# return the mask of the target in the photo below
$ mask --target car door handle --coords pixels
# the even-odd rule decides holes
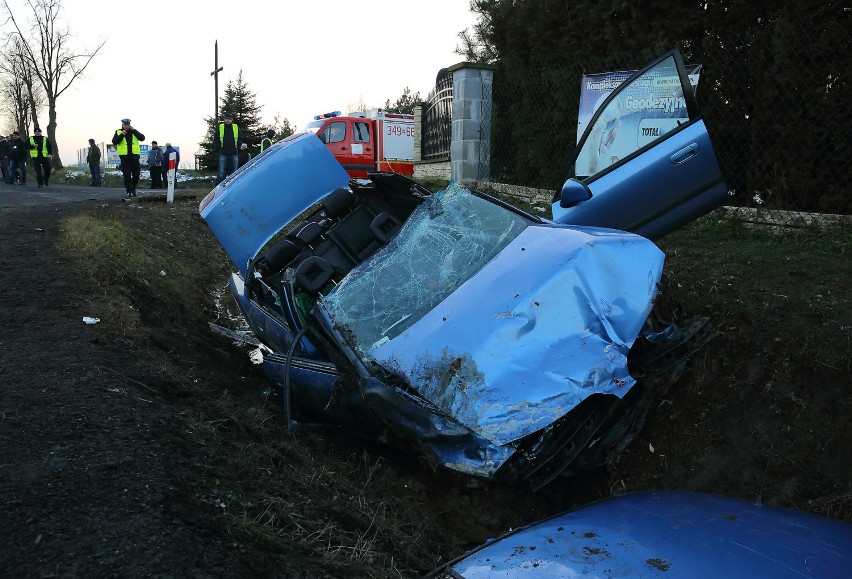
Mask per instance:
[[[343,146],[342,147],[341,145],[340,150],[347,150],[347,147]]]
[[[678,165],[683,163],[696,156],[699,151],[699,147],[697,143],[693,143],[673,154],[670,158],[670,163],[674,165]]]

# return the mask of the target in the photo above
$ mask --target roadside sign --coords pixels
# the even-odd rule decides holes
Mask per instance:
[[[174,194],[176,171],[175,163],[176,159],[176,153],[173,152],[169,154],[168,161],[168,177],[167,200],[168,203],[173,203],[174,199]]]

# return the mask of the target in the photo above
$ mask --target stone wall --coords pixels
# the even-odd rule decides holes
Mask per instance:
[[[521,200],[531,205],[541,205],[549,208],[553,201],[554,191],[501,183],[481,181],[476,186],[486,191],[493,191],[508,196],[512,198]]]
[[[451,180],[451,161],[435,161],[415,162],[414,171],[414,175],[415,179],[420,179]]]

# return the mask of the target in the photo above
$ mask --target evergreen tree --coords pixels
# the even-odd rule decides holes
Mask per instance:
[[[225,89],[224,95],[220,100],[220,118],[229,115],[233,118],[233,123],[239,126],[240,139],[249,145],[249,151],[253,154],[259,151],[259,145],[267,130],[261,123],[260,116],[261,106],[256,105],[256,95],[249,90],[241,71],[236,80],[229,81]],[[198,157],[198,163],[201,169],[214,171],[218,169],[218,151],[215,144],[218,139],[218,126],[221,120],[206,116],[205,121],[208,127],[206,138],[198,144],[202,153]]]
[[[389,99],[387,99],[384,108],[385,112],[407,114],[413,114],[415,106],[422,100],[419,91],[417,93],[411,94],[409,87],[406,86],[401,96],[392,105]]]
[[[282,140],[295,132],[294,128],[287,118],[281,118],[280,114],[276,114],[270,127],[268,128],[274,129],[276,133],[273,140],[275,142]]]

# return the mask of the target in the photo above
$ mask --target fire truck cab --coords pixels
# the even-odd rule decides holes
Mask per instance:
[[[388,113],[378,109],[373,109],[365,113],[353,113],[343,116],[337,111],[315,116],[313,121],[306,125],[305,130],[316,134],[352,178],[367,178],[367,171],[387,171],[409,176],[413,176],[414,136],[414,116],[409,114]]]

